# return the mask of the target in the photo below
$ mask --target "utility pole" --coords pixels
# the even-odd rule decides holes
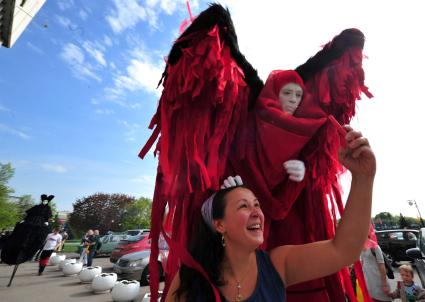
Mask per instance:
[[[411,206],[413,206],[413,204],[416,208],[418,212],[420,220],[421,227],[425,227],[425,225],[422,218],[420,211],[417,204],[416,200],[408,200],[408,204]]]

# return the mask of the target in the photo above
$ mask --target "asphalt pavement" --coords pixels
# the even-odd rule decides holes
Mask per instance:
[[[18,269],[11,287],[7,287],[11,275],[14,267],[3,264],[0,264],[0,302],[71,302],[75,301],[94,302],[113,302],[110,293],[98,294],[93,293],[90,284],[82,284],[77,276],[67,277],[63,276],[62,272],[55,266],[48,266],[42,276],[37,276],[38,268],[38,262],[28,262],[20,265]],[[112,265],[109,261],[109,258],[94,258],[93,265],[102,267],[104,272],[112,272]],[[144,302],[149,300],[143,300],[143,298],[148,291],[148,287],[140,287],[140,297],[134,302]],[[390,285],[393,291],[396,287],[396,281],[401,279],[397,269],[395,269],[395,279],[390,281]],[[421,284],[416,273],[415,280],[416,284]],[[76,255],[68,254],[68,258]]]
[[[99,294],[94,294],[91,288],[91,284],[82,284],[77,276],[72,276],[68,277],[64,276],[57,266],[47,266],[42,276],[38,276],[38,262],[27,262],[20,265],[17,271],[11,287],[7,287],[11,275],[14,267],[3,264],[0,264],[0,302],[70,302],[74,301],[95,302],[113,302],[112,298],[109,293]],[[94,258],[93,266],[102,266],[103,272],[112,272],[112,265],[109,261],[109,258]],[[144,302],[143,297],[148,291],[148,287],[140,287],[140,297],[135,301],[140,302]],[[77,257],[77,254],[71,255],[67,257],[72,256]]]

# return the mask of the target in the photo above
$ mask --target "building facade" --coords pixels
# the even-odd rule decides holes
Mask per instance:
[[[12,47],[28,25],[44,4],[46,0],[0,0],[0,44],[5,47],[10,48]]]

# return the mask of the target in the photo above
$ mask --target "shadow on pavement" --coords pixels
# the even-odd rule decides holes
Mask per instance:
[[[71,294],[70,293],[69,297],[78,298],[92,296],[94,295],[92,291],[85,291],[87,292],[83,292]]]
[[[62,284],[60,286],[66,287],[73,286],[80,286],[81,284],[81,282],[77,281],[78,282],[74,282]]]
[[[48,276],[44,276],[44,278],[64,278],[68,276],[60,275],[50,275]]]

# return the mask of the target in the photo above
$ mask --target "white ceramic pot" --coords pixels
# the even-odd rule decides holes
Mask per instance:
[[[87,283],[92,282],[94,278],[98,275],[102,273],[102,267],[98,266],[94,266],[96,267],[89,267],[85,268],[80,272],[79,277],[82,283]]]
[[[62,271],[65,276],[70,276],[78,274],[82,269],[83,265],[82,263],[78,262],[72,262],[70,263],[66,263],[63,267]]]
[[[117,302],[126,302],[136,300],[139,295],[140,288],[140,284],[138,281],[134,280],[131,281],[123,280],[122,281],[116,282],[111,292],[113,300]]]
[[[62,261],[66,259],[66,255],[57,255],[50,257],[49,261],[49,265],[57,265]]]
[[[62,261],[61,261],[58,266],[61,271],[65,265],[69,263],[76,263],[76,259],[66,259]]]
[[[103,273],[96,276],[95,277],[92,282],[92,288],[95,293],[99,293],[111,290],[114,286],[117,280],[117,274],[113,273]]]

